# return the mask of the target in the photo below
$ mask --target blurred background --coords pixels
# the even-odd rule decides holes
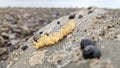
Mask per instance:
[[[68,8],[72,8],[70,7],[74,8],[78,8],[83,7],[93,6],[105,8],[119,8],[120,6],[120,0],[0,0],[0,7],[9,7],[7,6],[14,7],[57,7]]]

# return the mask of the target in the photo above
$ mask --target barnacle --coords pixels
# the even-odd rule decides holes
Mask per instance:
[[[71,32],[73,31],[74,28],[75,30],[75,26],[76,22],[73,20],[70,21],[70,22],[66,24],[59,30],[51,34],[47,35],[42,35],[37,41],[37,42],[34,41],[33,43],[36,49],[37,47],[37,49],[45,46],[47,46],[52,45],[56,43],[60,40],[62,39]]]

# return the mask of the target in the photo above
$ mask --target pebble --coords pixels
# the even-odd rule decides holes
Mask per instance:
[[[3,47],[5,42],[4,38],[1,36],[0,37],[0,47]]]
[[[21,46],[23,47],[21,48],[23,51],[27,49],[29,47],[27,45],[23,45],[25,46]]]
[[[44,19],[40,19],[39,22],[45,22],[45,20]]]
[[[0,56],[4,54],[5,53],[7,53],[7,48],[2,48],[4,47],[0,48]]]
[[[22,32],[22,34],[26,35],[30,34],[31,31],[30,30],[27,26],[21,26]]]
[[[79,19],[83,17],[83,15],[79,15],[78,19],[79,17]]]
[[[93,9],[92,8],[92,7],[88,7],[87,10]]]
[[[39,34],[42,34],[44,32],[40,31]]]
[[[69,16],[69,19],[74,19],[76,14],[73,14]]]
[[[82,39],[81,42],[81,49],[84,49],[86,46],[91,45],[95,45],[95,42],[93,40],[89,39]]]
[[[60,21],[58,21],[57,24],[60,24]]]
[[[89,14],[93,13],[92,9],[91,11],[88,11],[88,15]]]
[[[93,45],[88,45],[90,46],[86,46],[83,50],[83,58],[86,59],[96,58],[100,58],[101,54],[100,50],[95,46]]]
[[[3,54],[0,58],[1,60],[5,60],[9,57],[8,56],[7,54]]]
[[[7,65],[5,61],[0,61],[0,68],[6,68],[6,64]]]
[[[100,19],[105,17],[102,15],[98,15],[97,14],[96,19]]]
[[[3,38],[8,40],[9,39],[9,35],[5,32],[1,33],[1,35]]]

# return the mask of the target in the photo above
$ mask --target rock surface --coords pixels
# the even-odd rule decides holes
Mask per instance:
[[[36,35],[32,36],[26,43],[23,44],[29,46],[25,51],[21,50],[21,48],[15,51],[11,54],[9,60],[8,58],[8,63],[7,68],[74,68],[72,67],[77,68],[119,68],[120,64],[119,60],[120,60],[119,56],[120,56],[119,51],[120,53],[120,32],[119,28],[120,28],[118,24],[120,24],[119,19],[119,17],[117,14],[113,14],[113,12],[112,10],[110,11],[106,9],[96,8],[97,7],[93,7],[89,9],[84,8],[76,12],[75,12],[71,14],[75,14],[75,16],[74,20],[77,22],[75,30],[70,34],[68,35],[62,40],[52,46],[41,48],[38,50],[35,48],[34,47],[32,43],[33,39],[34,36],[37,35],[42,31],[44,32],[42,34],[50,33],[56,31],[55,27],[61,27],[70,21],[69,16],[65,16],[52,21],[52,22],[39,30],[34,34]],[[96,42],[97,47],[101,50],[102,56],[100,59],[91,59],[87,60],[83,59],[82,54],[82,50],[81,52],[80,45],[81,39],[85,39],[83,38],[87,38],[95,40]],[[57,24],[58,20],[61,23]],[[81,14],[84,17],[80,17]],[[116,17],[117,15],[118,17]],[[115,17],[117,18],[114,18]]]
[[[7,7],[9,8],[0,8],[0,61],[2,61],[3,57],[4,56],[8,57],[8,54],[12,52],[17,49],[27,41],[25,40],[28,40],[34,33],[35,32],[41,28],[42,27],[51,22],[52,20],[62,16],[67,15],[70,13],[75,11],[79,9],[74,8],[70,8],[66,9],[62,8],[13,8]],[[6,49],[7,53],[5,53],[4,49]]]

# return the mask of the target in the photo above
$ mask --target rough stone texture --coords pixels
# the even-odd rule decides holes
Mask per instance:
[[[9,58],[7,67],[10,68],[74,68],[72,67],[77,68],[119,68],[120,64],[119,60],[120,53],[119,55],[120,47],[119,43],[120,45],[119,38],[120,40],[119,29],[118,24],[120,24],[120,22],[113,22],[117,20],[118,20],[119,15],[117,18],[113,18],[114,14],[112,17],[110,14],[108,10],[93,7],[89,10],[88,10],[85,8],[82,9],[76,12],[73,13],[76,14],[75,19],[76,23],[77,22],[75,30],[70,34],[68,35],[62,40],[52,46],[41,48],[39,50],[35,49],[32,43],[33,39],[33,37],[32,37],[23,45],[28,45],[29,47],[24,51],[21,50],[21,47],[20,49],[13,52],[10,56],[12,58]],[[96,59],[84,60],[82,56],[82,52],[80,49],[80,40],[84,38],[89,38],[95,40],[96,42],[97,47],[99,47],[102,53],[102,57],[100,59]],[[60,26],[61,27],[70,21],[68,18],[70,16],[65,16],[63,17],[62,17],[52,21],[51,23],[46,26],[42,28],[37,32],[36,31],[36,35],[40,33],[39,32],[43,31],[43,33],[42,34],[54,32],[56,26]],[[79,19],[79,15],[83,15],[83,17]],[[62,22],[59,24],[57,24],[58,21]],[[94,11],[90,13],[89,11]]]

